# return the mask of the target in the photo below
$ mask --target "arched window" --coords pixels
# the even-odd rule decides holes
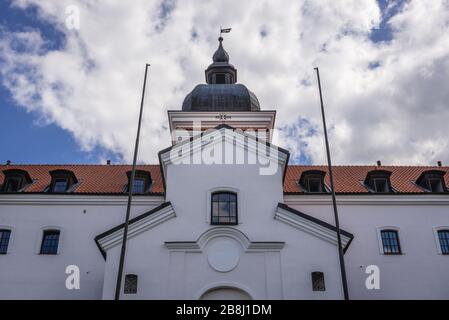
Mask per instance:
[[[237,196],[235,193],[229,192],[215,192],[211,194],[212,198],[211,205],[212,203],[211,213],[211,224],[218,225],[235,225],[238,223]]]
[[[8,250],[9,240],[10,240],[11,230],[5,229],[1,229],[0,232],[0,254],[7,254]]]
[[[133,274],[128,274],[125,276],[124,293],[127,294],[135,294],[137,293],[138,277],[137,275]]]
[[[439,230],[438,233],[438,238],[440,246],[441,252],[441,254],[449,254],[449,230]]]
[[[391,255],[400,254],[402,253],[401,250],[398,232],[397,230],[385,229],[386,230],[381,230],[381,237],[383,249],[383,253],[387,255]]]
[[[58,253],[59,240],[60,236],[60,231],[58,230],[44,230],[41,244],[40,253],[40,254],[47,255],[54,255]]]

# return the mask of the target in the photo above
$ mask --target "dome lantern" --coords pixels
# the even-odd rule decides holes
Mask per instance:
[[[237,82],[237,71],[233,65],[229,63],[229,57],[228,53],[224,50],[222,42],[223,42],[223,38],[219,36],[219,46],[215,52],[213,56],[213,62],[205,71],[206,83],[211,84],[233,84]]]
[[[244,84],[237,84],[237,71],[235,67],[229,63],[229,56],[223,47],[223,37],[218,37],[219,45],[212,58],[213,62],[208,67],[205,71],[206,84],[198,84],[185,98],[182,107],[183,111],[231,112],[260,111],[260,106],[257,98]]]

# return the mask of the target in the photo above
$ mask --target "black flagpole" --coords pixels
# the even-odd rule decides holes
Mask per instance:
[[[124,226],[123,238],[122,242],[118,273],[117,278],[115,296],[115,300],[119,300],[120,298],[121,285],[123,273],[124,263],[126,251],[126,246],[130,214],[131,205],[133,194],[133,188],[135,176],[137,156],[138,154],[139,141],[143,110],[146,85],[148,68],[151,64],[146,64],[145,68],[145,72],[142,93],[138,124],[135,146],[132,168],[131,176],[128,188],[128,198],[126,216]]]
[[[333,206],[335,222],[336,227],[337,231],[337,237],[339,257],[341,275],[344,295],[344,300],[349,300],[349,296],[347,282],[345,267],[344,258],[344,254],[342,246],[341,235],[339,223],[338,213],[334,185],[332,168],[330,152],[327,131],[322,93],[320,79],[319,70],[317,66],[315,69],[316,71],[319,89],[319,93],[321,106],[321,110],[323,125],[325,140],[328,166],[332,197]]]

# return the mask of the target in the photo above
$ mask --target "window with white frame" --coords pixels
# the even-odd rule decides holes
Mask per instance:
[[[389,229],[384,229],[380,231],[380,233],[383,253],[387,255],[398,255],[402,254],[400,242],[399,238],[399,234],[397,230]]]
[[[39,253],[43,255],[54,255],[58,254],[59,241],[60,237],[60,232],[59,230],[55,230],[51,229],[53,230],[44,230],[43,233],[41,245]]]
[[[440,247],[441,254],[448,255],[449,255],[449,229],[447,230],[438,230],[437,232],[439,245]]]
[[[0,229],[0,254],[7,254],[8,250],[9,243],[11,232],[11,230],[7,229]]]
[[[211,195],[211,224],[218,225],[236,225],[238,222],[237,194],[232,192],[226,191],[221,191],[217,192],[213,192]]]

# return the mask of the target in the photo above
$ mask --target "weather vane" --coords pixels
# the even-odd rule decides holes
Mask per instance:
[[[230,32],[232,28],[222,28],[220,25],[220,38],[223,32],[224,33],[228,33]]]

